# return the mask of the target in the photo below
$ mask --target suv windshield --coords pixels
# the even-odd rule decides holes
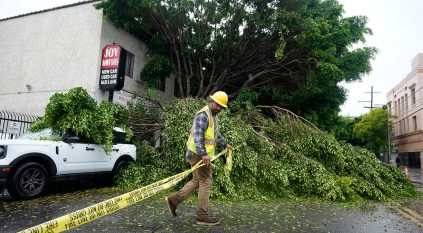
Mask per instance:
[[[32,132],[28,131],[24,134],[19,137],[19,139],[25,139],[42,140],[57,140],[57,136],[53,135],[52,130],[47,128],[37,132]]]

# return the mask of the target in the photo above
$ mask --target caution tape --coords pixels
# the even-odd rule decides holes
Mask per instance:
[[[232,150],[229,150],[228,153],[226,160],[226,163],[224,167],[224,171],[226,175],[229,175],[230,174],[232,170],[233,160],[232,154]]]
[[[170,188],[174,186],[195,170],[206,165],[201,161],[200,161],[190,169],[176,175],[164,179],[154,183],[135,190],[110,199],[104,201],[74,212],[40,224],[22,231],[18,233],[49,233],[65,231],[78,226],[89,222],[124,208],[155,195],[159,192]],[[229,150],[226,149],[211,158],[211,161],[214,161]]]

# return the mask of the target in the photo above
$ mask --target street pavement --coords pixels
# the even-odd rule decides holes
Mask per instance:
[[[192,196],[177,209],[178,215],[175,219],[170,217],[164,199],[164,193],[158,195],[125,208],[83,225],[73,228],[68,232],[107,232],[111,233],[120,232],[308,232],[344,232],[349,233],[362,232],[366,233],[389,232],[395,233],[406,232],[423,232],[421,214],[412,211],[423,207],[422,200],[406,200],[402,203],[394,205],[387,203],[337,203],[307,200],[277,200],[269,202],[263,201],[211,201],[211,210],[221,219],[221,225],[213,227],[199,226],[195,224],[196,197]],[[25,201],[13,201],[7,194],[0,198],[0,232],[16,232],[53,219],[122,194],[124,191],[115,189],[111,187],[86,187],[79,189],[68,189],[62,186],[44,197]]]
[[[406,200],[402,201],[401,206],[398,212],[407,218],[410,219],[415,222],[421,227],[423,227],[423,199],[419,199],[421,200]],[[415,185],[418,191],[423,192],[423,170],[418,168],[409,168],[408,171],[408,176],[410,177],[410,181]],[[405,170],[404,167],[403,170]]]
[[[195,217],[196,201],[194,196],[177,208],[178,216],[174,218],[170,217],[162,194],[130,206],[83,225],[73,228],[68,232],[106,232],[110,233],[121,232],[305,232],[313,232],[378,233],[423,232],[423,229],[412,220],[399,214],[388,205],[381,203],[349,204],[325,202],[306,200],[284,200],[268,202],[254,201],[228,202],[212,201],[211,210],[221,219],[221,225],[212,227],[195,225]],[[0,232],[16,232],[56,218],[115,196],[123,192],[110,188],[100,188],[64,193],[59,193],[28,201],[13,201],[5,199],[0,208]]]
[[[165,194],[160,194],[153,197],[83,225],[71,229],[69,232],[195,232],[355,232],[371,233],[376,232],[423,232],[423,198],[418,199],[402,200],[396,203],[361,203],[357,204],[345,203],[336,203],[306,200],[280,200],[269,202],[252,201],[230,202],[212,200],[211,209],[220,218],[221,222],[220,226],[211,227],[199,226],[195,224],[195,217],[196,199],[194,195],[181,205],[176,218],[170,217],[163,199]],[[96,184],[92,186],[75,188],[73,184],[63,184],[44,197],[25,201],[13,201],[8,194],[0,196],[0,232],[16,232],[36,225],[122,194],[124,191]],[[408,169],[408,174],[412,183],[423,193],[423,173],[421,169]]]

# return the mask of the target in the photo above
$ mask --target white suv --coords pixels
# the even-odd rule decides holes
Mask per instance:
[[[37,133],[30,133],[23,135],[20,139],[4,140],[0,140],[0,195],[6,187],[8,191],[15,199],[27,199],[40,196],[48,188],[49,184],[57,180],[96,174],[108,175],[112,178],[123,168],[127,167],[130,162],[136,160],[136,147],[132,144],[125,142],[126,133],[119,128],[113,128],[114,135],[113,148],[111,154],[106,154],[103,146],[90,143],[82,137],[76,135],[69,132],[54,140],[50,129],[46,129]]]

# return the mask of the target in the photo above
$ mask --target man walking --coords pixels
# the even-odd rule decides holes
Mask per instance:
[[[174,218],[176,215],[176,207],[185,200],[194,190],[199,189],[198,197],[199,201],[196,220],[197,224],[204,225],[217,225],[220,223],[218,219],[210,215],[208,208],[209,199],[212,182],[212,174],[211,157],[214,156],[217,142],[222,146],[227,148],[233,151],[233,147],[229,144],[225,142],[224,138],[220,135],[219,130],[217,114],[221,111],[222,108],[227,108],[228,98],[227,94],[223,91],[219,91],[210,96],[212,101],[207,105],[196,113],[187,144],[186,158],[189,164],[193,166],[202,160],[206,166],[201,167],[194,171],[192,180],[187,183],[182,189],[170,196],[165,198],[170,212]]]

